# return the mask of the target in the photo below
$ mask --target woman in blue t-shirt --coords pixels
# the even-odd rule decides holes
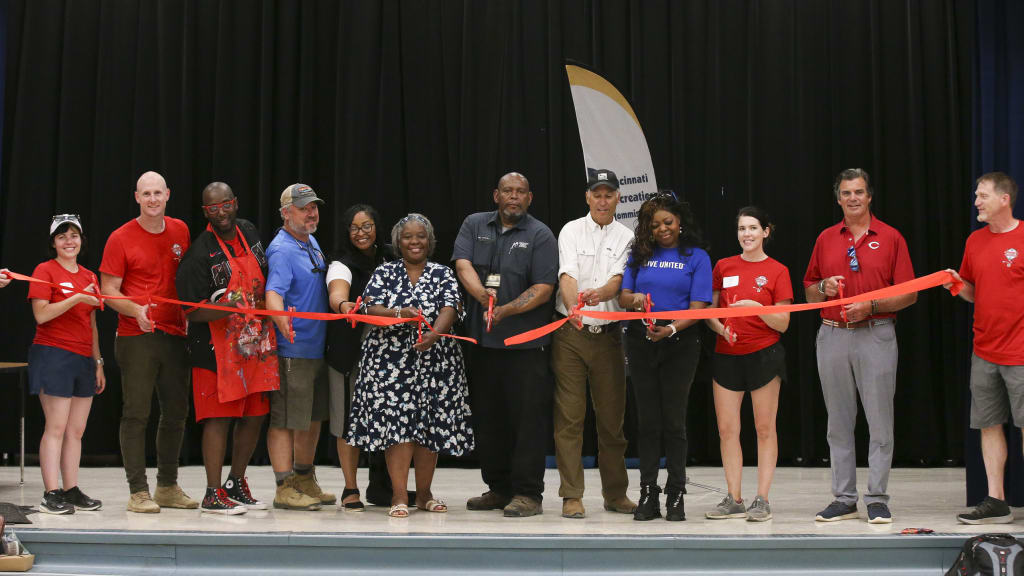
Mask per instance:
[[[684,521],[685,465],[687,454],[686,418],[688,397],[700,354],[699,328],[696,320],[656,321],[648,326],[641,321],[631,321],[627,329],[626,350],[638,417],[641,482],[641,497],[634,515],[634,520],[649,520],[661,516],[659,496],[661,490],[657,484],[659,461],[663,445],[668,475],[666,486],[666,520]],[[652,311],[664,311],[706,308],[712,300],[712,267],[688,205],[669,194],[662,194],[646,201],[641,207],[630,256],[624,273],[619,303],[625,309],[643,310],[649,296]]]

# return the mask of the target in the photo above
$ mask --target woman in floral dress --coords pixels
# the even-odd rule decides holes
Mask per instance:
[[[402,259],[378,266],[363,293],[367,314],[388,317],[415,318],[421,315],[437,332],[422,328],[422,340],[418,341],[418,324],[414,322],[372,328],[362,345],[362,354],[350,418],[349,442],[368,451],[384,450],[393,488],[391,517],[405,517],[409,515],[407,487],[410,463],[415,462],[416,507],[430,512],[447,512],[447,506],[430,491],[438,453],[460,456],[474,449],[467,398],[468,390],[461,350],[456,341],[438,334],[450,332],[460,310],[460,298],[456,276],[447,266],[427,261],[436,244],[432,223],[421,215],[409,214],[392,228],[392,245],[396,247]]]

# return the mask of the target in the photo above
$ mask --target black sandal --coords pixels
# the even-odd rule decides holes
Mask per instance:
[[[357,488],[353,489],[346,489],[343,490],[339,503],[339,507],[344,511],[349,512],[360,512],[364,511],[364,505],[362,501],[358,501],[345,503],[344,499],[352,495],[359,496],[361,491]]]

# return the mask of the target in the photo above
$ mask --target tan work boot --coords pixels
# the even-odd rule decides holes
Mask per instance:
[[[153,499],[159,506],[168,508],[189,509],[198,509],[199,503],[185,494],[178,484],[169,486],[157,486]]]
[[[493,491],[489,491],[479,496],[473,497],[467,500],[467,509],[472,511],[493,510],[500,510],[509,504],[510,498]]]
[[[292,474],[294,488],[302,493],[312,497],[318,499],[320,503],[327,505],[333,505],[336,501],[336,496],[331,493],[324,492],[318,484],[315,474],[315,467],[307,474]]]
[[[562,516],[566,518],[580,519],[585,518],[586,515],[582,500],[578,498],[564,498],[562,508]]]
[[[295,473],[284,479],[283,483],[277,486],[273,503],[273,507],[277,509],[282,509],[312,511],[321,509],[321,504],[320,500],[311,496],[302,493],[295,489],[294,485]]]
[[[507,506],[503,510],[505,517],[529,517],[543,513],[542,503],[540,501],[528,496],[522,495],[515,495]]]
[[[148,490],[136,492],[131,494],[127,507],[127,511],[138,513],[160,513],[160,507],[152,498]]]
[[[617,498],[609,500],[605,500],[604,505],[604,509],[608,511],[626,514],[632,514],[636,510],[637,504],[624,495]]]

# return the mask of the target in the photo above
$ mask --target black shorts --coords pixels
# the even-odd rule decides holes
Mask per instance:
[[[744,355],[733,355],[717,353],[714,355],[713,374],[714,380],[723,387],[729,390],[739,392],[753,391],[767,384],[778,375],[782,380],[786,380],[786,372],[785,351],[780,342],[776,343],[763,349]]]
[[[84,356],[56,347],[32,344],[28,353],[29,371],[29,388],[32,395],[43,393],[50,396],[69,398],[73,396],[87,398],[95,395],[96,381],[96,361],[91,357]]]

